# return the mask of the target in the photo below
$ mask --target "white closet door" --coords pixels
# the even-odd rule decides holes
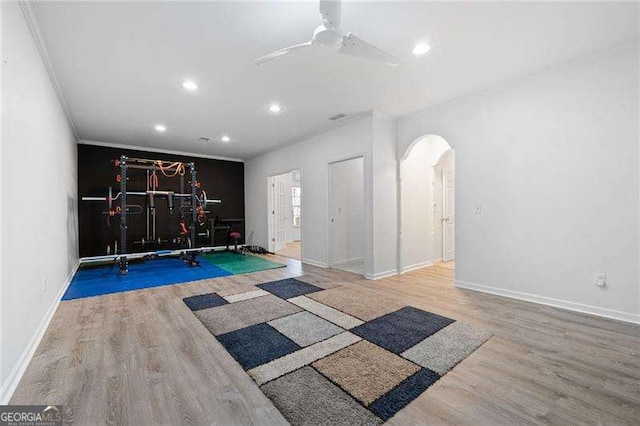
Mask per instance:
[[[452,162],[449,162],[442,172],[443,176],[443,261],[449,261],[455,259],[455,174]]]
[[[275,204],[274,208],[275,218],[275,252],[284,249],[286,245],[285,226],[286,215],[285,208],[286,205],[285,200],[285,185],[282,180],[276,179],[274,189],[274,200]]]

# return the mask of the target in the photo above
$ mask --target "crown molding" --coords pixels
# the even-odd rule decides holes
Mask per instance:
[[[40,29],[36,13],[30,0],[17,0],[38,51],[44,66],[49,77],[62,109],[76,140],[79,140],[78,133],[60,86],[56,76],[42,35]]]

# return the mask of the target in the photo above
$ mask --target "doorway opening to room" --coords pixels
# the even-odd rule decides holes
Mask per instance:
[[[330,201],[329,206],[329,264],[331,268],[339,269],[363,275],[365,268],[365,247],[366,233],[364,213],[365,204],[364,197],[364,157],[358,157],[350,159],[329,163],[329,197]]]
[[[428,135],[418,139],[410,145],[400,163],[401,184],[400,189],[399,263],[401,273],[429,266],[436,265],[450,269],[455,269],[456,232],[455,217],[455,152],[443,137],[435,135]]]
[[[269,202],[268,211],[269,218],[268,225],[269,251],[284,257],[301,260],[302,246],[301,230],[302,222],[302,191],[301,172],[299,168],[285,173],[268,177]]]

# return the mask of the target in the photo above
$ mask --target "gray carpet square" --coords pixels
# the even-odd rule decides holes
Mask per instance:
[[[322,291],[323,289],[308,283],[291,278],[285,279],[258,285],[258,287],[275,295],[284,299],[300,296],[306,294]]]
[[[381,419],[376,416],[312,368],[307,366],[261,386],[261,390],[269,397],[284,416],[293,425],[377,425],[382,423]]]
[[[402,353],[401,356],[437,373],[443,375],[468,356],[492,336],[489,331],[471,326],[467,324],[459,322],[455,322],[439,331]]]
[[[305,311],[271,321],[268,324],[299,345],[304,347],[323,340],[345,331],[337,326],[319,317]]]
[[[208,309],[199,310],[194,312],[204,325],[208,328],[210,332],[216,336],[234,331],[253,325],[266,322],[302,311],[302,309],[274,295],[268,295],[224,305]]]
[[[188,297],[183,299],[184,303],[193,311],[195,311],[210,308],[227,304],[228,302],[215,293],[210,293]]]
[[[223,297],[227,302],[232,303],[244,300],[246,300],[271,294],[261,289],[257,289],[257,290],[240,293],[231,294]]]
[[[337,325],[345,329],[350,329],[358,326],[364,323],[363,321],[316,301],[305,296],[300,296],[288,299],[288,301],[312,313]]]

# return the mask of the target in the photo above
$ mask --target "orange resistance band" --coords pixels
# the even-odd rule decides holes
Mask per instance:
[[[180,222],[180,226],[181,226],[182,233],[187,234],[189,233],[188,228],[187,230],[186,223],[184,222]]]
[[[149,184],[151,188],[158,188],[159,186],[159,180],[157,175],[155,172],[151,174],[149,180]]]

